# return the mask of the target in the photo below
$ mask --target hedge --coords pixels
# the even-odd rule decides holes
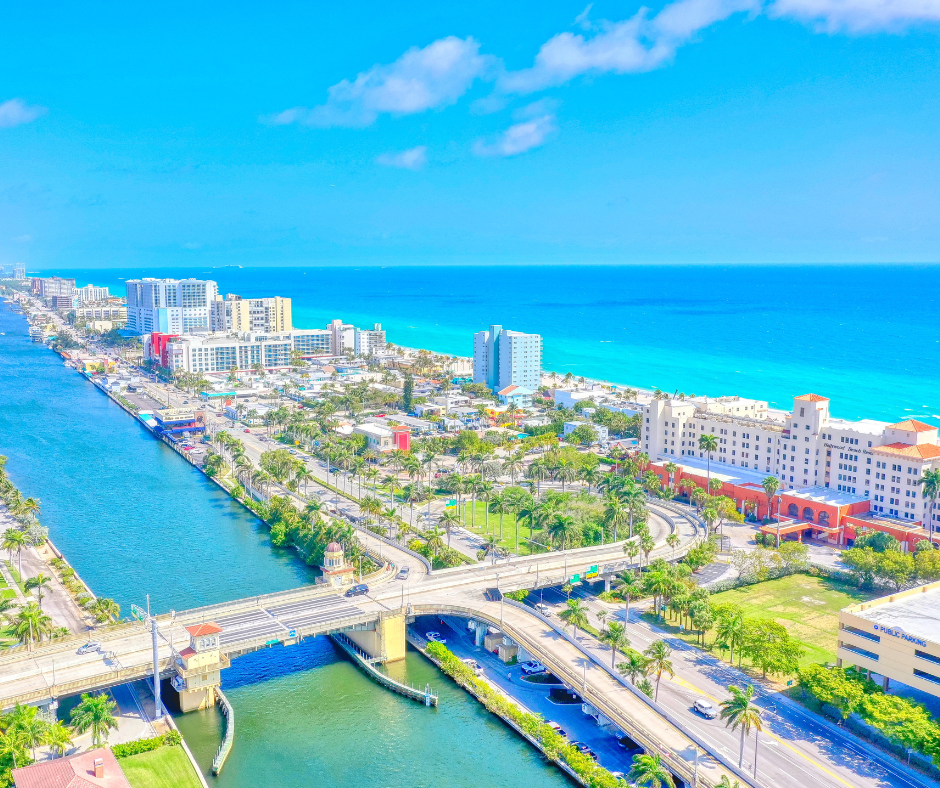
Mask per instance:
[[[179,746],[182,741],[181,734],[175,730],[170,730],[162,735],[145,739],[140,739],[126,743],[116,744],[111,747],[113,753],[116,758],[124,758],[158,749],[163,746]]]
[[[602,767],[592,758],[583,754],[571,745],[538,715],[522,711],[515,703],[496,691],[485,681],[477,677],[474,671],[442,644],[434,642],[428,644],[427,653],[439,662],[443,672],[455,680],[458,685],[472,690],[487,710],[513,722],[528,735],[537,740],[546,756],[553,761],[562,761],[576,773],[583,783],[591,788],[623,788],[628,784]]]

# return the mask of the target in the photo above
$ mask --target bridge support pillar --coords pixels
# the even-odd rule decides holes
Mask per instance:
[[[487,634],[488,628],[486,623],[475,622],[475,645],[479,647],[484,646],[485,639]]]
[[[611,592],[611,576],[604,576],[604,592]]]
[[[375,658],[380,658],[385,662],[392,662],[404,659],[406,642],[405,634],[406,626],[404,613],[381,614],[376,622],[374,630],[348,631],[343,633],[365,652]]]

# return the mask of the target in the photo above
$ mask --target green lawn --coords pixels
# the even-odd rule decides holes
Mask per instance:
[[[464,501],[461,506],[460,514],[465,528],[475,534],[484,536],[488,533],[499,535],[499,513],[489,512],[489,532],[486,528],[487,522],[486,502],[476,501],[475,508],[471,501]],[[512,552],[516,550],[516,525],[513,514],[507,512],[503,517],[503,539],[499,542],[500,546]],[[545,552],[544,549],[534,548],[526,540],[529,535],[528,519],[518,523],[519,554],[524,556],[537,552]],[[533,534],[538,534],[541,530],[536,528]]]
[[[791,636],[800,641],[806,651],[800,663],[805,664],[835,661],[838,636],[838,613],[844,607],[870,599],[874,596],[853,587],[822,578],[799,574],[718,593],[710,598],[713,604],[732,602],[741,607],[747,617],[770,617],[785,627]],[[679,633],[678,627],[666,626],[676,635],[691,643],[695,643],[697,639],[694,633]],[[706,645],[711,651],[716,634],[712,631],[706,635]]]
[[[201,784],[186,754],[181,746],[164,746],[154,750],[120,759],[119,763],[125,775],[133,788],[201,788]]]

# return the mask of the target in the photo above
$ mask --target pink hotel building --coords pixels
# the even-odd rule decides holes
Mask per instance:
[[[722,492],[743,506],[747,501],[760,517],[767,514],[768,501],[760,482],[771,474],[781,483],[772,508],[788,521],[780,533],[806,534],[843,545],[854,538],[857,527],[888,531],[910,547],[930,533],[940,534],[940,505],[925,497],[920,482],[926,470],[940,468],[940,442],[936,426],[911,419],[892,424],[871,420],[849,421],[831,417],[828,398],[813,394],[795,397],[792,411],[771,409],[766,402],[735,397],[651,400],[641,403],[643,430],[639,446],[651,458],[651,469],[667,484],[679,484],[683,477],[692,477],[701,488],[706,486],[707,458],[699,446],[699,438],[707,433],[718,438],[718,448],[711,456],[711,476],[724,482]],[[664,466],[674,463],[679,469],[670,474]]]

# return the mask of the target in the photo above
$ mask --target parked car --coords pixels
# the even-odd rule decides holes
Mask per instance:
[[[461,661],[473,670],[475,674],[479,675],[482,671],[482,669],[478,662],[474,659],[470,658],[463,658]]]
[[[346,597],[352,597],[367,594],[369,590],[368,586],[365,584],[357,584],[348,589],[345,594]]]
[[[82,646],[77,650],[77,654],[80,655],[97,652],[100,651],[101,646],[100,642],[96,641],[92,641]]]
[[[551,728],[559,735],[566,739],[568,738],[568,734],[558,723],[551,721],[547,721],[546,724]]]
[[[442,637],[440,633],[435,631],[427,632],[426,635],[427,640],[431,642],[437,642],[442,644],[446,644],[446,638]]]
[[[396,579],[401,580],[405,580],[409,577],[410,573],[410,566],[404,564],[400,569],[396,576]]]
[[[715,719],[718,715],[718,711],[714,704],[707,700],[703,699],[696,699],[693,704],[693,710],[707,719]]]
[[[519,664],[523,673],[527,675],[541,674],[547,672],[547,668],[541,663],[535,660],[524,662]]]

